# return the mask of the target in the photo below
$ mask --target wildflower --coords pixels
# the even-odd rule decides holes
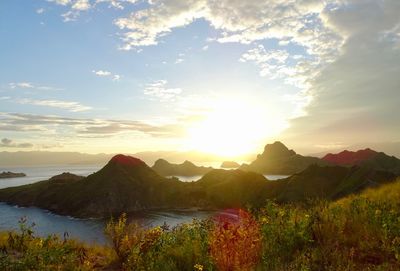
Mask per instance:
[[[197,271],[202,271],[203,269],[203,265],[199,264],[195,264],[194,266],[194,270]]]
[[[375,212],[375,216],[380,216],[381,212],[381,210],[377,209]]]
[[[262,217],[261,221],[266,224],[268,224],[268,222],[269,222],[267,217]]]

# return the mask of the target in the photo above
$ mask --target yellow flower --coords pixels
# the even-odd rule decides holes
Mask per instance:
[[[195,264],[194,266],[194,270],[197,271],[202,271],[203,269],[203,265],[199,264]]]

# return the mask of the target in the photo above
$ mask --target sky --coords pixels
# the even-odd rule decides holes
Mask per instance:
[[[278,140],[303,153],[316,153],[331,149],[339,149],[362,143],[400,143],[400,115],[397,111],[400,103],[400,0],[297,0],[242,1],[235,0],[1,0],[0,9],[0,151],[77,151],[91,153],[107,153],[170,150],[195,150],[229,157],[260,152],[265,144]]]

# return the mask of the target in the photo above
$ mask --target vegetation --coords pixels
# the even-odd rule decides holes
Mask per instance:
[[[195,220],[191,223],[178,226],[171,229],[167,225],[150,229],[144,229],[135,224],[129,224],[125,215],[109,223],[105,231],[110,240],[110,247],[90,247],[66,238],[62,240],[53,236],[45,238],[35,237],[32,228],[27,226],[26,221],[22,220],[20,232],[2,233],[0,239],[0,270],[7,270],[198,270],[352,270],[400,270],[400,179],[394,182],[377,188],[367,190],[358,195],[352,195],[334,202],[320,201],[312,201],[305,204],[301,203],[281,204],[268,200],[263,208],[249,208],[245,210],[230,210],[228,215],[221,215],[212,219],[201,221]]]
[[[163,176],[190,176],[203,175],[211,171],[213,168],[210,167],[198,166],[187,160],[180,164],[176,164],[170,163],[167,161],[163,159],[158,159],[151,168],[160,175]]]
[[[279,202],[304,202],[311,198],[328,199],[336,199],[372,186],[376,186],[394,179],[395,175],[389,172],[377,171],[373,168],[365,167],[318,166],[313,164],[301,172],[282,180],[276,181],[268,181],[263,175],[249,171],[214,169],[207,173],[199,181],[188,183],[181,182],[174,178],[166,178],[161,176],[139,159],[122,155],[116,155],[107,165],[97,172],[84,178],[71,174],[65,173],[54,177],[49,180],[23,186],[0,189],[0,201],[6,202],[23,206],[36,206],[56,213],[78,217],[105,217],[118,216],[124,212],[132,212],[140,210],[182,208],[201,208],[210,209],[233,208],[244,208],[248,204],[258,208],[263,206],[267,199],[275,199]]]

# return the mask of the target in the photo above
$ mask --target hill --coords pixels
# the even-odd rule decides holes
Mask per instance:
[[[279,184],[274,198],[282,202],[287,202],[304,201],[310,199],[329,199],[331,200],[346,196],[350,194],[357,193],[369,187],[376,187],[384,183],[392,181],[396,178],[396,175],[389,172],[375,170],[371,168],[355,166],[353,167],[327,166],[322,166],[312,165],[303,171],[280,181],[275,182]]]
[[[212,170],[212,168],[210,167],[197,166],[191,162],[187,160],[180,164],[173,164],[163,159],[158,159],[154,164],[152,167],[153,170],[162,176],[188,176],[203,175],[208,172]]]
[[[240,166],[241,165],[234,161],[224,161],[221,165],[220,167],[223,168],[239,168]]]
[[[164,207],[169,207],[168,202],[176,202],[180,198],[175,196],[168,199],[169,193],[173,193],[175,189],[179,189],[181,182],[164,178],[160,176],[150,168],[141,160],[128,156],[120,155],[115,155],[101,170],[82,179],[73,177],[69,179],[65,177],[63,182],[57,182],[53,180],[44,181],[33,184],[8,188],[0,190],[0,200],[24,206],[35,206],[53,211],[57,213],[71,215],[79,217],[99,217],[145,209]]]
[[[285,145],[278,141],[271,144],[267,144],[264,149],[263,153],[258,155],[256,159],[248,165],[246,163],[239,168],[249,171],[254,171],[259,173],[264,174],[290,175],[301,171],[305,169],[309,166],[314,164],[319,165],[329,165],[329,162],[322,160],[318,158],[314,157],[303,156],[298,154],[293,150],[289,150]]]
[[[80,217],[107,217],[125,212],[154,209],[189,208],[195,207],[202,208],[222,208],[243,207],[249,204],[258,207],[264,205],[267,199],[275,199],[281,202],[287,202],[306,201],[311,198],[326,199],[334,199],[391,181],[395,178],[394,174],[365,167],[318,166],[314,165],[288,178],[277,181],[268,181],[263,175],[248,171],[215,169],[205,174],[199,181],[188,183],[181,182],[174,178],[166,178],[161,176],[139,159],[130,156],[116,155],[99,171],[84,178],[71,174],[65,173],[54,177],[49,180],[23,186],[0,189],[0,201],[6,202],[23,206],[35,206],[58,213]]]
[[[319,201],[310,206],[299,204],[278,204],[270,200],[263,207],[249,210],[231,210],[228,219],[221,214],[215,218],[180,225],[171,229],[167,227],[158,227],[146,229],[134,224],[128,224],[126,215],[121,216],[119,220],[109,222],[105,231],[111,242],[111,246],[94,246],[78,242],[67,238],[63,240],[54,236],[38,237],[26,221],[22,221],[20,232],[0,232],[1,259],[0,264],[2,270],[164,270],[258,270],[263,271],[300,270],[400,270],[399,246],[400,227],[399,223],[400,211],[400,179],[394,182],[378,188],[369,189],[357,195],[353,195],[331,202]],[[221,171],[215,174],[225,174]]]
[[[355,151],[355,152],[346,150],[336,154],[329,153],[321,159],[333,164],[345,166],[352,166],[356,165],[363,166],[376,169],[377,170],[382,170],[392,172],[395,174],[400,175],[400,160],[393,156],[389,156],[382,152],[377,152],[368,148],[367,149]]]

